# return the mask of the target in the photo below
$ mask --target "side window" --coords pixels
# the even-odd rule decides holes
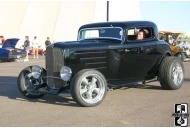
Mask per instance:
[[[153,32],[154,32],[152,27],[145,27],[137,28],[133,27],[135,28],[131,28],[127,30],[127,40],[140,40],[153,39],[155,37]]]
[[[167,39],[167,35],[165,35],[161,32],[160,31],[157,38],[160,40],[162,40],[166,41]]]
[[[82,38],[84,39],[85,38],[98,37],[99,37],[99,31],[97,30],[88,30],[83,32],[82,33]]]

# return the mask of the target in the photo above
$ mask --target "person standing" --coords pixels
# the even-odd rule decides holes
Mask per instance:
[[[47,49],[47,45],[48,47],[51,43],[50,38],[48,36],[47,39],[45,42],[45,45]]]
[[[32,44],[33,52],[34,60],[35,58],[38,59],[38,46],[39,44],[37,40],[37,37],[35,36],[33,41]]]
[[[23,46],[27,53],[26,57],[24,61],[29,61],[28,55],[30,47],[30,43],[29,38],[30,37],[26,36],[25,37],[24,45]]]
[[[4,36],[1,35],[0,38],[2,44],[4,44],[6,40],[5,41]]]

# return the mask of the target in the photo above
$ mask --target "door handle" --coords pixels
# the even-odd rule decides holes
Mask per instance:
[[[125,52],[130,52],[132,50],[125,49]]]

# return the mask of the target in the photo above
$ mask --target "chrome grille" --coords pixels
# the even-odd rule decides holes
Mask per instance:
[[[57,79],[60,78],[60,70],[63,65],[64,67],[64,57],[63,50],[62,50],[58,48],[54,48],[48,47],[46,51],[46,63],[47,77],[48,77],[47,79],[47,83],[49,87],[54,87],[56,88],[61,87],[65,84],[64,83],[61,79]],[[51,78],[53,77],[58,77],[56,78]]]

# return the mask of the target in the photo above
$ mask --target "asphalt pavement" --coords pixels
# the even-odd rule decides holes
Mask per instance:
[[[95,107],[80,107],[73,101],[71,97],[63,97],[59,96],[47,95],[40,99],[28,99],[21,95],[22,94],[18,91],[17,82],[17,77],[22,69],[30,65],[38,64],[44,67],[45,65],[45,60],[43,55],[38,59],[34,59],[33,60],[31,56],[29,62],[0,62],[0,126],[10,126],[14,127],[19,126],[43,126],[58,126],[62,127],[67,126],[124,126],[167,126],[174,127],[174,118],[171,113],[174,113],[174,104],[185,103],[189,103],[188,111],[190,114],[190,61],[184,62],[185,70],[185,80],[182,87],[178,90],[163,90],[160,86],[159,82],[155,82],[151,83],[145,85],[139,84],[132,86],[128,86],[111,91],[107,95],[104,101],[99,105]],[[190,116],[189,118],[188,123],[190,127]]]

